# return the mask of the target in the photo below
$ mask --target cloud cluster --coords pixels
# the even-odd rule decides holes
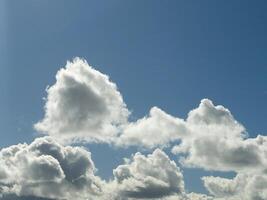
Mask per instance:
[[[140,153],[136,153],[131,159],[125,159],[125,163],[113,170],[114,178],[108,182],[102,180],[94,174],[96,170],[90,154],[86,149],[80,147],[62,146],[50,137],[36,138],[31,144],[19,144],[5,148],[0,151],[0,191],[3,199],[74,199],[83,200],[87,199],[114,200],[147,199],[168,200],[175,199],[179,199],[183,200],[188,199],[190,194],[186,194],[184,187],[183,175],[175,162],[170,160],[168,156],[160,149],[156,149],[152,154],[144,155]],[[198,199],[199,195],[195,194],[190,200]]]
[[[149,115],[135,122],[129,122],[128,118],[130,113],[123,100],[122,96],[114,83],[110,81],[108,76],[92,68],[86,61],[76,57],[72,62],[67,62],[66,66],[57,72],[55,84],[47,88],[47,95],[44,108],[45,114],[43,119],[34,125],[35,129],[51,136],[64,143],[70,143],[79,141],[94,142],[111,143],[120,146],[126,147],[132,145],[143,146],[147,148],[153,148],[159,146],[165,146],[170,142],[179,139],[179,134],[185,134],[187,131],[183,120],[173,117],[156,107],[151,108]]]
[[[37,139],[31,145],[19,144],[0,150],[0,193],[21,196],[33,196],[49,198],[83,199],[128,200],[132,199],[187,200],[267,200],[267,136],[259,135],[255,138],[249,138],[245,128],[241,123],[237,121],[229,110],[223,106],[215,105],[210,99],[203,99],[197,108],[190,111],[185,119],[172,116],[157,107],[152,107],[148,115],[136,121],[129,121],[130,113],[116,85],[110,80],[108,76],[94,69],[84,60],[77,58],[58,71],[55,84],[47,88],[47,96],[44,109],[44,118],[34,125],[36,130],[51,136]],[[137,153],[130,159],[126,159],[125,163],[114,169],[114,178],[106,183],[94,174],[95,168],[88,151],[80,147],[63,146],[62,144],[78,142],[76,141],[109,143],[118,147],[138,146],[150,150],[156,149],[152,154],[144,155]],[[183,176],[179,168],[161,149],[171,145],[173,155],[177,155],[183,167],[196,167],[208,170],[236,172],[236,177],[232,179],[227,179],[220,177],[203,177],[203,182],[210,195],[191,193],[187,193],[184,187]]]
[[[45,115],[43,120],[34,125],[36,129],[46,133],[58,140],[71,142],[80,141],[90,141],[110,143],[125,147],[133,145],[140,146],[147,148],[164,147],[176,141],[177,145],[173,147],[173,153],[178,154],[185,154],[182,161],[185,165],[201,167],[209,170],[238,171],[249,168],[265,165],[266,161],[264,153],[265,149],[264,145],[260,144],[261,137],[254,139],[248,139],[245,129],[240,123],[236,121],[229,110],[222,106],[215,106],[211,100],[203,99],[198,107],[188,113],[188,117],[184,119],[171,116],[159,108],[155,107],[151,108],[149,115],[134,122],[129,122],[128,117],[130,113],[127,108],[120,93],[117,89],[116,85],[109,80],[108,76],[94,69],[88,65],[86,61],[76,58],[59,71],[56,76],[56,83],[47,89],[47,98],[45,106]]]
[[[136,145],[140,145],[144,147],[163,146],[168,144],[172,141],[177,141],[177,144],[172,147],[172,152],[180,157],[180,163],[187,167],[197,167],[208,170],[225,171],[233,171],[237,173],[235,179],[227,179],[219,177],[203,177],[204,185],[212,196],[204,196],[197,194],[186,195],[189,199],[200,198],[200,199],[241,200],[267,200],[267,136],[258,135],[256,138],[249,138],[243,125],[236,120],[228,109],[220,105],[216,107],[211,100],[203,99],[197,108],[189,112],[185,120],[173,117],[161,111],[160,112],[169,118],[155,117],[155,115],[151,115],[132,124],[136,130],[135,133],[130,134],[126,132],[124,134],[133,136],[130,144]],[[158,143],[153,138],[153,133],[157,133],[160,139]],[[167,139],[164,140],[165,135]]]

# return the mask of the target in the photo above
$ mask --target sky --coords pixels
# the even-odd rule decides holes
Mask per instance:
[[[122,192],[125,185],[112,183],[122,178],[112,170],[123,164],[125,158],[133,157],[130,163],[139,163],[138,156],[132,156],[138,151],[145,159],[158,159],[164,157],[174,161],[179,169],[176,173],[179,184],[184,181],[186,197],[194,199],[188,192],[200,193],[218,198],[227,196],[225,191],[214,191],[216,187],[221,188],[215,180],[213,176],[223,177],[233,182],[246,179],[250,188],[256,176],[248,166],[252,163],[260,168],[267,166],[267,160],[260,161],[267,151],[262,147],[267,133],[267,85],[267,48],[267,4],[264,0],[252,1],[207,1],[169,1],[149,0],[145,1],[99,0],[55,1],[27,0],[23,1],[3,0],[0,4],[0,136],[0,149],[21,143],[33,144],[36,138],[49,135],[60,143],[62,151],[68,151],[66,145],[86,147],[92,158],[86,160],[98,169],[93,175],[111,183],[106,187],[123,197],[127,192]],[[259,194],[252,192],[245,196],[249,199],[267,199],[267,188]],[[210,156],[201,145],[194,141],[211,142],[209,151],[215,154]],[[127,198],[147,198],[141,194],[153,193],[145,190],[140,194],[131,193]],[[30,193],[19,191],[14,192],[18,196],[36,195],[33,188]],[[186,144],[181,149],[188,155],[183,157],[177,147],[181,143]],[[212,150],[214,142],[221,146],[217,150],[223,148],[223,152]],[[180,134],[181,130],[188,131],[189,137]],[[65,186],[61,184],[59,191],[64,191]],[[53,101],[62,104],[53,107]],[[208,177],[203,185],[202,176]],[[240,150],[233,150],[233,146],[239,146]],[[85,73],[75,71],[75,66]],[[258,156],[259,160],[247,160]],[[127,167],[133,171],[133,164]],[[238,190],[231,195],[242,193]],[[178,180],[182,172],[183,180]],[[158,171],[166,170],[160,166]],[[0,163],[5,159],[0,156]],[[41,193],[38,197],[46,198]],[[50,194],[53,199],[57,194]],[[88,116],[91,121],[82,117]],[[68,60],[69,68],[65,67]],[[207,156],[208,161],[202,161]],[[262,181],[267,185],[267,179]],[[255,139],[250,141],[247,137]],[[185,163],[180,160],[182,156]]]

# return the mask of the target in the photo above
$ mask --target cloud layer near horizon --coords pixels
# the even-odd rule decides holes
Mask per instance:
[[[94,69],[84,60],[77,58],[58,71],[55,84],[47,88],[47,96],[44,109],[44,118],[34,125],[36,130],[50,136],[36,139],[30,144],[19,144],[5,148],[0,151],[0,193],[4,194],[3,198],[8,198],[11,194],[18,197],[30,196],[42,198],[65,199],[93,199],[116,200],[145,199],[172,200],[242,200],[267,200],[267,136],[259,135],[255,138],[249,138],[245,128],[241,123],[237,121],[229,110],[223,106],[215,105],[210,99],[202,99],[199,105],[194,109],[188,112],[188,116],[184,119],[172,116],[156,106],[151,108],[149,114],[136,121],[129,121],[130,112],[115,83],[110,80],[108,76]],[[81,147],[65,146],[77,142],[86,142],[107,143],[117,147],[124,148],[131,146],[138,146],[152,152],[148,155],[137,153],[113,171],[114,176],[112,180],[106,182],[96,175],[96,170],[89,151]],[[236,177],[232,179],[208,176],[201,178],[210,195],[190,193],[185,190],[182,172],[175,162],[170,160],[167,154],[162,151],[166,147],[170,147],[183,167],[195,167],[215,171],[231,171],[236,173]]]
[[[103,180],[96,175],[96,169],[94,163],[91,158],[91,153],[82,147],[62,146],[50,137],[36,138],[31,144],[21,144],[15,145],[5,148],[0,151],[0,199],[53,199],[76,199],[81,200],[85,199],[116,200],[152,199],[159,200],[264,200],[267,196],[267,175],[266,171],[260,171],[253,173],[238,173],[236,177],[232,179],[228,179],[219,177],[202,177],[204,185],[211,195],[192,193],[187,193],[184,184],[183,176],[182,172],[175,162],[169,159],[168,155],[159,149],[154,150],[151,154],[145,155],[138,152],[129,159],[125,159],[125,163],[116,167],[113,171],[114,177],[108,181]]]
[[[130,199],[151,199],[166,200],[170,198],[183,199],[188,198],[184,188],[183,176],[178,166],[160,149],[156,149],[152,154],[144,155],[138,152],[130,159],[126,159],[124,164],[118,166],[113,172],[114,178],[107,182],[96,175],[96,169],[91,158],[91,153],[82,147],[62,146],[50,137],[43,137],[35,139],[31,144],[19,144],[4,148],[0,152],[0,199],[7,199],[11,197],[17,199],[22,199],[27,197],[35,199],[37,198],[44,199],[76,199],[80,200],[87,199],[123,200]]]

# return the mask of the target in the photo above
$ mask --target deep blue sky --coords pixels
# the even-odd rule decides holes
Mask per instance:
[[[133,118],[139,118],[146,114],[152,105],[158,106],[170,114],[181,117],[185,117],[189,110],[197,106],[200,100],[207,97],[213,100],[215,104],[221,104],[229,108],[238,121],[243,123],[252,137],[258,134],[267,134],[267,30],[267,2],[263,0],[253,1],[236,0],[232,1],[191,1],[187,0],[179,1],[162,1],[158,0],[134,1],[116,0],[98,1],[28,0],[22,1],[6,0],[0,2],[0,90],[1,94],[0,103],[0,147],[8,146],[20,142],[30,142],[36,135],[31,126],[42,118],[45,92],[46,86],[54,83],[56,70],[65,65],[66,61],[77,56],[85,58],[89,64],[104,73],[109,75],[118,86],[129,108],[133,113]],[[92,145],[93,156],[97,166],[105,177],[111,174],[111,168],[121,162],[121,156],[128,155],[133,151],[114,150],[110,153],[110,148]],[[185,170],[186,180],[197,178],[197,174],[205,172]],[[201,190],[201,186],[198,183],[191,185],[189,189]]]

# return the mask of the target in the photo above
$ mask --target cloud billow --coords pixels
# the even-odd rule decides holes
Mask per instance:
[[[66,197],[71,198],[80,198],[87,197],[89,193],[92,196],[96,196],[101,192],[102,182],[99,178],[94,175],[95,167],[92,161],[90,152],[80,147],[63,146],[59,144],[52,139],[47,137],[42,137],[34,140],[30,145],[24,144],[19,144],[5,148],[0,151],[0,173],[0,187],[3,194],[15,194],[19,196],[35,196],[39,197],[61,199]]]
[[[202,99],[197,107],[189,112],[185,119],[173,116],[155,106],[151,108],[147,115],[136,121],[130,121],[130,113],[115,83],[110,80],[108,76],[89,66],[85,60],[76,57],[72,62],[67,62],[66,66],[57,72],[55,84],[47,88],[47,95],[44,108],[44,117],[33,126],[38,131],[49,136],[38,138],[30,144],[20,144],[4,148],[0,152],[0,192],[3,198],[14,197],[31,197],[61,199],[74,199],[126,200],[139,199],[172,200],[267,200],[267,136],[260,135],[250,139],[244,126],[234,118],[230,110],[221,105],[215,105],[210,99]],[[103,180],[95,174],[96,170],[89,151],[81,147],[66,146],[77,142],[94,143],[108,143],[110,147],[123,148],[135,146],[151,151],[151,154],[145,155],[138,152],[129,159],[125,158],[125,163],[114,169],[114,177],[108,181]],[[210,195],[190,193],[184,188],[183,174],[175,162],[170,160],[167,154],[162,150],[166,147],[171,147],[172,153],[176,155],[182,167],[192,167],[215,171],[231,171],[236,173],[236,177],[229,179],[219,177],[207,176],[202,178],[205,187]]]
[[[180,170],[176,165],[174,161],[171,161],[165,153],[158,149],[156,149],[151,155],[145,156],[139,153],[136,153],[131,160],[129,160],[123,165],[118,166],[113,172],[118,190],[118,193],[122,196],[134,198],[160,198],[165,196],[169,196],[173,194],[184,195],[184,187],[183,176]]]
[[[117,89],[117,87],[114,83],[110,81],[108,76],[103,74],[89,66],[86,61],[78,58],[76,58],[72,62],[68,62],[65,68],[60,69],[56,76],[56,83],[50,87],[47,88],[47,96],[45,106],[45,114],[44,119],[37,123],[35,125],[36,130],[46,133],[57,138],[62,141],[68,142],[79,141],[86,141],[109,142],[118,134],[119,125],[125,123],[129,114],[121,95]]]

